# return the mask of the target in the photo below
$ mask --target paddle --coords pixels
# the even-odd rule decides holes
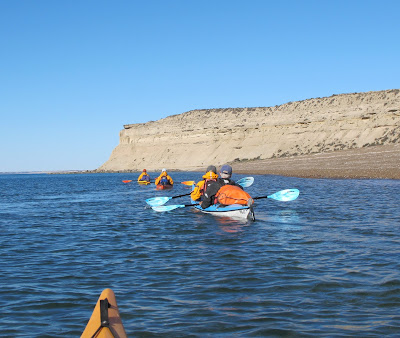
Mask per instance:
[[[251,186],[254,182],[254,177],[245,177],[235,182],[245,188]],[[180,182],[185,185],[191,186],[196,183],[194,182],[196,181],[183,181],[185,182]]]
[[[244,188],[247,188],[251,186],[254,182],[254,177],[244,177],[239,180],[239,181],[235,182],[240,185]],[[183,184],[192,186],[192,185],[196,183],[195,181],[183,181],[185,182],[180,182]]]
[[[150,198],[145,200],[147,204],[153,207],[162,205],[172,199],[181,197],[188,196],[192,193],[190,191],[190,193],[169,197],[158,197]]]
[[[254,177],[245,177],[243,178],[238,180],[236,183],[240,185],[244,188],[250,187],[254,182]]]
[[[268,198],[280,201],[291,201],[296,199],[299,195],[299,193],[300,193],[298,189],[286,189],[277,192],[271,195],[262,196],[258,197],[254,197],[253,200]]]
[[[294,200],[298,197],[300,193],[298,189],[287,189],[280,191],[268,196],[262,196],[253,198],[253,200],[265,198],[268,198],[280,201],[290,201]],[[161,205],[157,206],[153,206],[152,209],[158,212],[162,212],[174,210],[174,209],[192,206],[195,204],[185,204],[183,205],[171,205],[165,206]]]
[[[186,185],[191,186],[196,183],[194,182],[196,181],[183,181],[185,182],[181,182],[179,183]]]
[[[172,199],[190,195],[192,193],[188,193],[186,194],[170,197],[158,197],[150,198],[145,200],[147,204],[153,207],[158,206],[160,206]],[[241,185],[244,189],[252,185],[254,181],[254,177],[245,177],[237,181],[237,184]],[[185,181],[187,182],[191,182],[196,183],[193,181]]]
[[[194,204],[188,204],[184,205],[170,205],[164,206],[166,205],[153,206],[152,209],[158,212],[162,212],[169,211],[179,208],[187,207],[196,205]]]

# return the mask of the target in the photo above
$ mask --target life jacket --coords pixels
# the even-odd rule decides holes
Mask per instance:
[[[166,185],[173,185],[174,183],[171,177],[165,172],[166,171],[162,172],[160,176],[155,180],[155,185],[161,184]],[[167,182],[163,184],[161,181],[162,179],[164,183],[165,181],[166,179],[167,181]]]
[[[150,177],[146,174],[142,176],[141,179],[143,181],[150,181]]]
[[[227,184],[221,187],[215,196],[214,202],[215,204],[230,205],[235,204],[246,205],[250,205],[254,203],[250,195],[239,187],[237,186]]]
[[[218,175],[211,171],[208,171],[202,178],[204,179],[204,183],[200,188],[200,194],[203,196],[210,184],[216,181],[217,181]]]
[[[160,181],[159,184],[164,185],[170,185],[170,183],[167,177],[165,176],[163,176]]]

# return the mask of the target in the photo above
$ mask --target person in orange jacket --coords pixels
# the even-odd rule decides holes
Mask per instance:
[[[190,196],[193,201],[200,201],[202,198],[209,185],[213,182],[215,182],[218,178],[217,170],[215,166],[211,165],[206,168],[206,173],[202,176],[203,180],[199,181],[194,188]]]
[[[167,169],[162,169],[162,171],[160,175],[155,181],[155,185],[161,184],[164,185],[173,185],[174,183],[172,179],[168,174],[166,170]]]
[[[212,182],[205,193],[200,205],[204,209],[215,203],[215,197],[222,186],[228,185],[235,186],[242,190],[244,188],[236,183],[231,179],[232,173],[232,166],[226,164],[221,167],[220,173],[220,177],[214,182]]]
[[[146,170],[147,169],[143,169],[142,173],[139,175],[141,176],[139,176],[137,181],[145,181],[150,182],[151,179]]]

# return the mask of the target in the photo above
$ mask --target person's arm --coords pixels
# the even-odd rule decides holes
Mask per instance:
[[[198,182],[191,193],[191,199],[194,201],[196,201],[200,199],[201,197],[201,189],[204,184],[204,180],[199,182]]]
[[[203,201],[201,202],[200,206],[204,209],[210,206],[214,203],[214,198],[220,187],[220,183],[219,185],[218,182],[214,182],[208,187],[204,195]]]
[[[174,183],[173,179],[168,175],[167,177],[171,185],[175,184]]]
[[[155,185],[159,184],[160,180],[161,180],[161,176],[159,176],[155,181]]]
[[[138,180],[139,182],[142,178],[144,173],[141,173],[139,177],[138,176]]]
[[[241,188],[243,191],[244,189],[241,185],[236,183],[235,181],[231,181],[233,182],[233,186],[234,185]]]
[[[238,184],[233,180],[232,179],[228,179],[229,184],[228,182],[227,184],[239,187],[243,190],[244,190],[242,186]]]

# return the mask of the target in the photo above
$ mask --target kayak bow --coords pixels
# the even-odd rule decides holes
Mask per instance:
[[[115,296],[114,292],[110,289],[106,288],[101,294],[97,302],[93,312],[86,327],[81,336],[81,338],[87,338],[91,337],[102,338],[123,338],[127,337],[126,333],[121,320]]]

